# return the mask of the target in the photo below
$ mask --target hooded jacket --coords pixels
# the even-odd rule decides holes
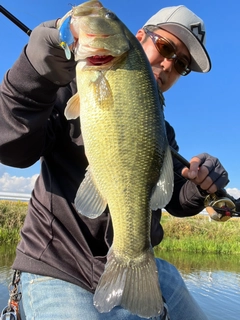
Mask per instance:
[[[64,87],[60,87],[39,75],[31,65],[23,51],[19,58],[10,70],[6,73],[0,88],[0,160],[3,164],[19,168],[26,168],[41,160],[41,171],[37,179],[29,202],[28,211],[21,233],[21,240],[17,247],[16,256],[13,266],[17,270],[58,278],[73,283],[93,292],[104,269],[107,253],[113,238],[113,232],[111,218],[107,211],[97,218],[93,220],[78,215],[73,204],[76,192],[83,178],[88,164],[84,151],[79,119],[68,121],[63,114],[67,101],[76,91],[76,85],[74,81]],[[203,198],[195,185],[181,177],[181,171],[183,166],[177,159],[173,159],[175,175],[173,196],[166,209],[170,214],[181,217],[195,215],[204,209]],[[163,237],[163,231],[160,224],[161,210],[153,211],[152,218],[151,238],[153,247],[160,243]],[[166,121],[166,127],[169,144],[178,151],[173,128]]]

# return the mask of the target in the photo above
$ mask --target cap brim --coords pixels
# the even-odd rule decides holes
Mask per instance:
[[[171,33],[181,40],[186,46],[188,49],[190,53],[191,57],[191,62],[190,67],[192,71],[205,73],[211,70],[211,62],[208,54],[206,50],[199,40],[189,29],[182,25],[177,23],[170,22],[168,23],[160,23],[156,25],[159,26],[159,27]]]

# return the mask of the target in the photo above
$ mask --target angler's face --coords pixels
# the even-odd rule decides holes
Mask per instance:
[[[142,45],[152,67],[153,72],[156,79],[160,88],[164,92],[171,88],[175,82],[179,79],[180,75],[176,70],[174,66],[174,59],[169,59],[165,58],[160,54],[151,38],[147,36],[144,30],[140,29],[136,36]],[[160,29],[155,29],[154,33],[163,37],[170,41],[175,47],[175,52],[178,57],[185,59],[190,62],[190,55],[188,50],[186,46],[176,37],[170,33],[164,30]]]

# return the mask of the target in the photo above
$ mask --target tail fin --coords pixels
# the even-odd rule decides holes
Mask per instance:
[[[119,305],[128,310],[133,314],[136,314],[141,317],[148,318],[159,316],[163,310],[163,302],[158,277],[158,273],[154,256],[152,250],[147,251],[139,258],[129,261],[125,261],[120,257],[115,255],[113,250],[110,249],[105,270],[100,280],[94,295],[94,304],[100,313],[108,312],[117,305]]]

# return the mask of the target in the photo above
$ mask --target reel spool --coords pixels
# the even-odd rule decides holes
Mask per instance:
[[[205,199],[204,204],[208,213],[213,220],[220,221],[224,222],[231,218],[233,214],[233,212],[236,212],[236,208],[235,204],[232,200],[227,197],[219,197],[218,198],[216,194],[209,194]]]

